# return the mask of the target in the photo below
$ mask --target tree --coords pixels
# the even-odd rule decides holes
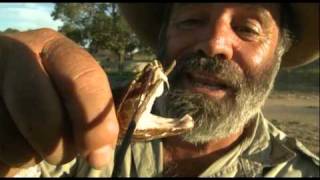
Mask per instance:
[[[12,28],[8,28],[2,32],[0,30],[0,33],[12,33],[21,32],[17,29]]]
[[[60,33],[61,32],[74,41],[84,47],[88,44],[89,35],[88,34],[88,28],[93,18],[93,15],[95,12],[96,3],[57,3],[54,8],[53,12],[51,14],[54,20],[60,19],[63,23],[64,23],[62,27],[59,28]]]
[[[54,19],[54,20],[59,19],[64,23],[62,27],[59,28],[59,31],[65,34],[65,35],[81,45],[88,48],[89,52],[94,54],[100,49],[106,49],[110,50],[116,54],[120,62],[120,66],[124,62],[126,54],[136,48],[144,49],[148,50],[140,42],[120,15],[118,7],[113,3],[57,3],[51,15]]]

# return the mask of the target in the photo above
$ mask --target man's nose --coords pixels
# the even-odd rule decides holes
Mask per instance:
[[[228,25],[225,21],[225,20],[221,19],[209,26],[207,28],[201,36],[200,34],[200,39],[199,43],[195,46],[195,52],[199,51],[203,51],[208,57],[212,57],[217,56],[223,59],[227,60],[231,60],[233,54],[232,41],[233,35]]]

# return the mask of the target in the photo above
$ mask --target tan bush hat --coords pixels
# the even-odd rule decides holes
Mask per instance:
[[[291,3],[293,10],[294,15],[296,19],[299,31],[300,37],[298,40],[283,57],[282,68],[292,68],[307,64],[319,58],[319,3]],[[161,18],[164,12],[165,3],[119,3],[119,7],[122,14],[130,26],[140,39],[150,45],[153,49],[157,48],[157,44],[161,23]]]

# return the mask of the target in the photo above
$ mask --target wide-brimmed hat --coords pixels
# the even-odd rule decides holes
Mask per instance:
[[[307,64],[319,58],[319,3],[289,3],[291,4],[295,19],[293,19],[298,26],[299,32],[299,38],[284,56],[283,58],[281,68],[292,68]],[[165,7],[165,3],[118,3],[121,13],[124,17],[133,30],[141,40],[145,42],[149,45],[154,49],[157,48],[157,44],[161,23],[161,22]]]

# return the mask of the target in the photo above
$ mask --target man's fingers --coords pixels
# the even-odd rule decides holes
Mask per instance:
[[[18,129],[32,147],[44,158],[50,163],[54,164],[58,164],[64,161],[68,157],[73,157],[72,141],[67,138],[69,133],[73,130],[74,138],[76,142],[76,146],[83,156],[85,156],[92,165],[96,167],[100,167],[106,163],[112,151],[116,144],[119,129],[111,92],[107,78],[104,72],[92,57],[88,53],[66,38],[54,32],[46,30],[29,32],[11,37],[14,42],[15,38],[19,42],[12,48],[17,52],[8,52],[12,57],[3,64],[4,60],[0,62],[0,67],[4,75],[0,77],[0,82],[3,86],[2,93],[3,100],[11,117],[14,121]],[[67,125],[66,119],[70,119],[72,128]],[[35,38],[25,38],[35,36],[43,38]],[[23,47],[22,41],[28,47]],[[39,55],[41,51],[43,62]],[[4,42],[6,47],[8,42]]]
[[[6,109],[6,107],[0,99],[0,133],[1,131],[0,140],[0,160],[7,165],[14,167],[20,168],[21,167],[26,168],[24,167],[29,167],[41,161],[41,159],[33,149],[27,142],[19,132]]]
[[[19,168],[11,167],[7,165],[0,161],[0,177],[14,177],[21,169]]]
[[[3,56],[5,61],[2,82],[2,93],[3,101],[6,106],[9,113],[16,126],[28,142],[44,159],[53,164],[59,164],[69,161],[75,156],[75,152],[73,148],[72,141],[68,136],[68,127],[66,127],[65,116],[59,98],[52,85],[44,69],[41,65],[39,55],[30,50],[30,48],[23,44],[12,39],[10,40],[12,47],[8,48],[8,52]]]
[[[42,54],[43,63],[47,71],[53,79],[57,89],[62,98],[73,123],[74,138],[81,154],[88,159],[91,164],[96,167],[101,166],[107,162],[110,155],[110,147],[115,149],[119,129],[117,120],[111,91],[107,77],[105,73],[91,55],[70,40],[66,39],[60,39],[47,44],[44,48]]]

